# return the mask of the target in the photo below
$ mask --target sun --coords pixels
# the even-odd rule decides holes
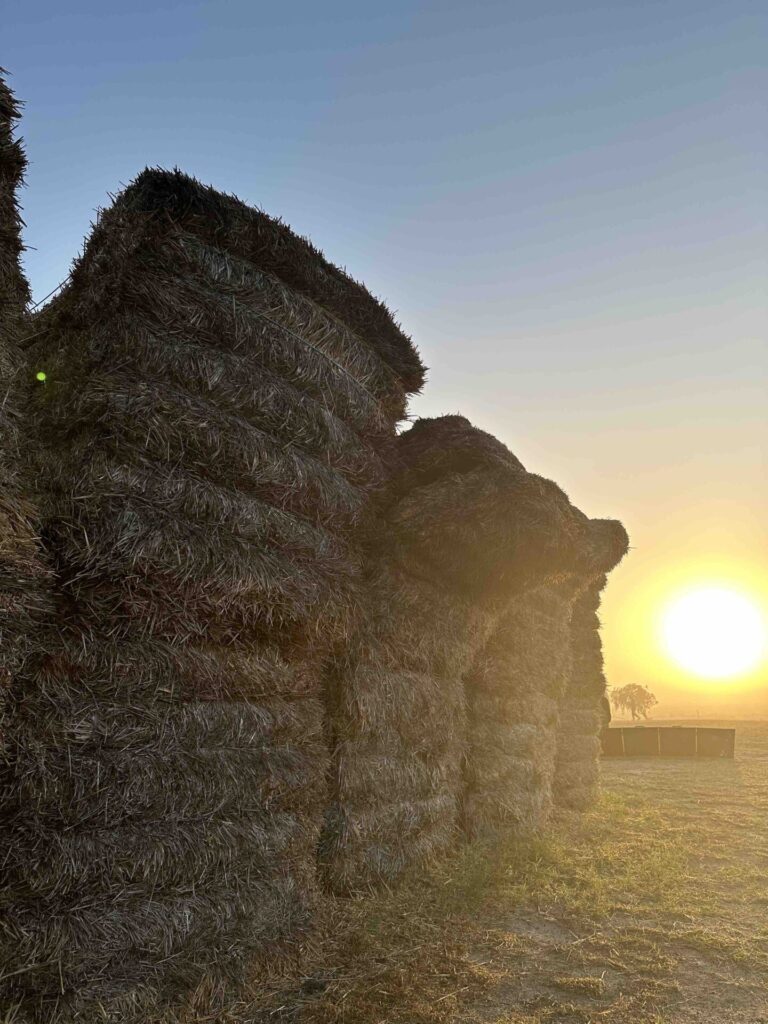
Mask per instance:
[[[759,608],[742,593],[722,587],[711,586],[697,589],[675,599],[665,608],[662,618],[662,638],[667,652],[681,667],[704,678],[721,679],[738,676],[752,669],[759,663],[767,645],[766,626]]]

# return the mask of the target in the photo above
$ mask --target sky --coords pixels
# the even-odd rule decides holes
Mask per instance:
[[[28,2],[3,27],[2,63],[25,106],[23,132],[30,162],[24,205],[27,270],[37,301],[63,281],[99,207],[146,165],[176,167],[281,217],[388,302],[430,366],[427,387],[411,406],[413,416],[460,412],[504,441],[529,469],[556,480],[589,516],[621,518],[633,547],[608,584],[602,613],[608,682],[648,684],[668,714],[768,713],[768,664],[717,686],[681,670],[661,651],[659,617],[667,601],[696,585],[722,585],[746,595],[768,616],[768,373],[766,52],[768,11],[762,0],[591,3],[574,0],[443,2],[229,2]]]

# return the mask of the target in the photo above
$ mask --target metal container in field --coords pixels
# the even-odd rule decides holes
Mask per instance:
[[[604,757],[639,757],[649,756],[672,757],[708,757],[733,758],[735,749],[735,729],[725,728],[670,726],[663,727],[632,726],[609,728],[602,733],[602,753]]]

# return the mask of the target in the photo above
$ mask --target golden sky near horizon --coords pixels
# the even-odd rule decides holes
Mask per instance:
[[[768,627],[768,589],[764,575],[737,552],[728,552],[723,544],[714,558],[705,554],[655,566],[652,560],[628,559],[616,571],[605,594],[601,613],[607,680],[615,687],[633,681],[648,686],[660,701],[659,711],[682,716],[721,710],[728,713],[768,717],[768,645],[764,642]],[[723,648],[722,664],[712,664],[712,674],[707,668],[708,629],[713,624],[707,619],[698,624],[692,615],[683,636],[678,636],[680,650],[670,649],[668,624],[672,609],[679,600],[692,601],[716,588],[736,598],[743,606],[743,614],[722,623],[716,643]],[[744,626],[748,627],[749,650],[745,652]]]

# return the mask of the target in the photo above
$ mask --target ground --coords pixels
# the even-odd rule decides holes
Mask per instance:
[[[340,901],[330,909],[328,927],[289,972],[270,978],[267,994],[244,1002],[222,1002],[213,1013],[209,995],[183,1016],[186,1024],[215,1020],[221,1024],[449,1024],[768,1024],[768,723],[717,723],[737,725],[736,760],[615,759],[603,761],[603,792],[598,805],[580,820],[562,819],[547,838],[476,847],[372,900]]]

